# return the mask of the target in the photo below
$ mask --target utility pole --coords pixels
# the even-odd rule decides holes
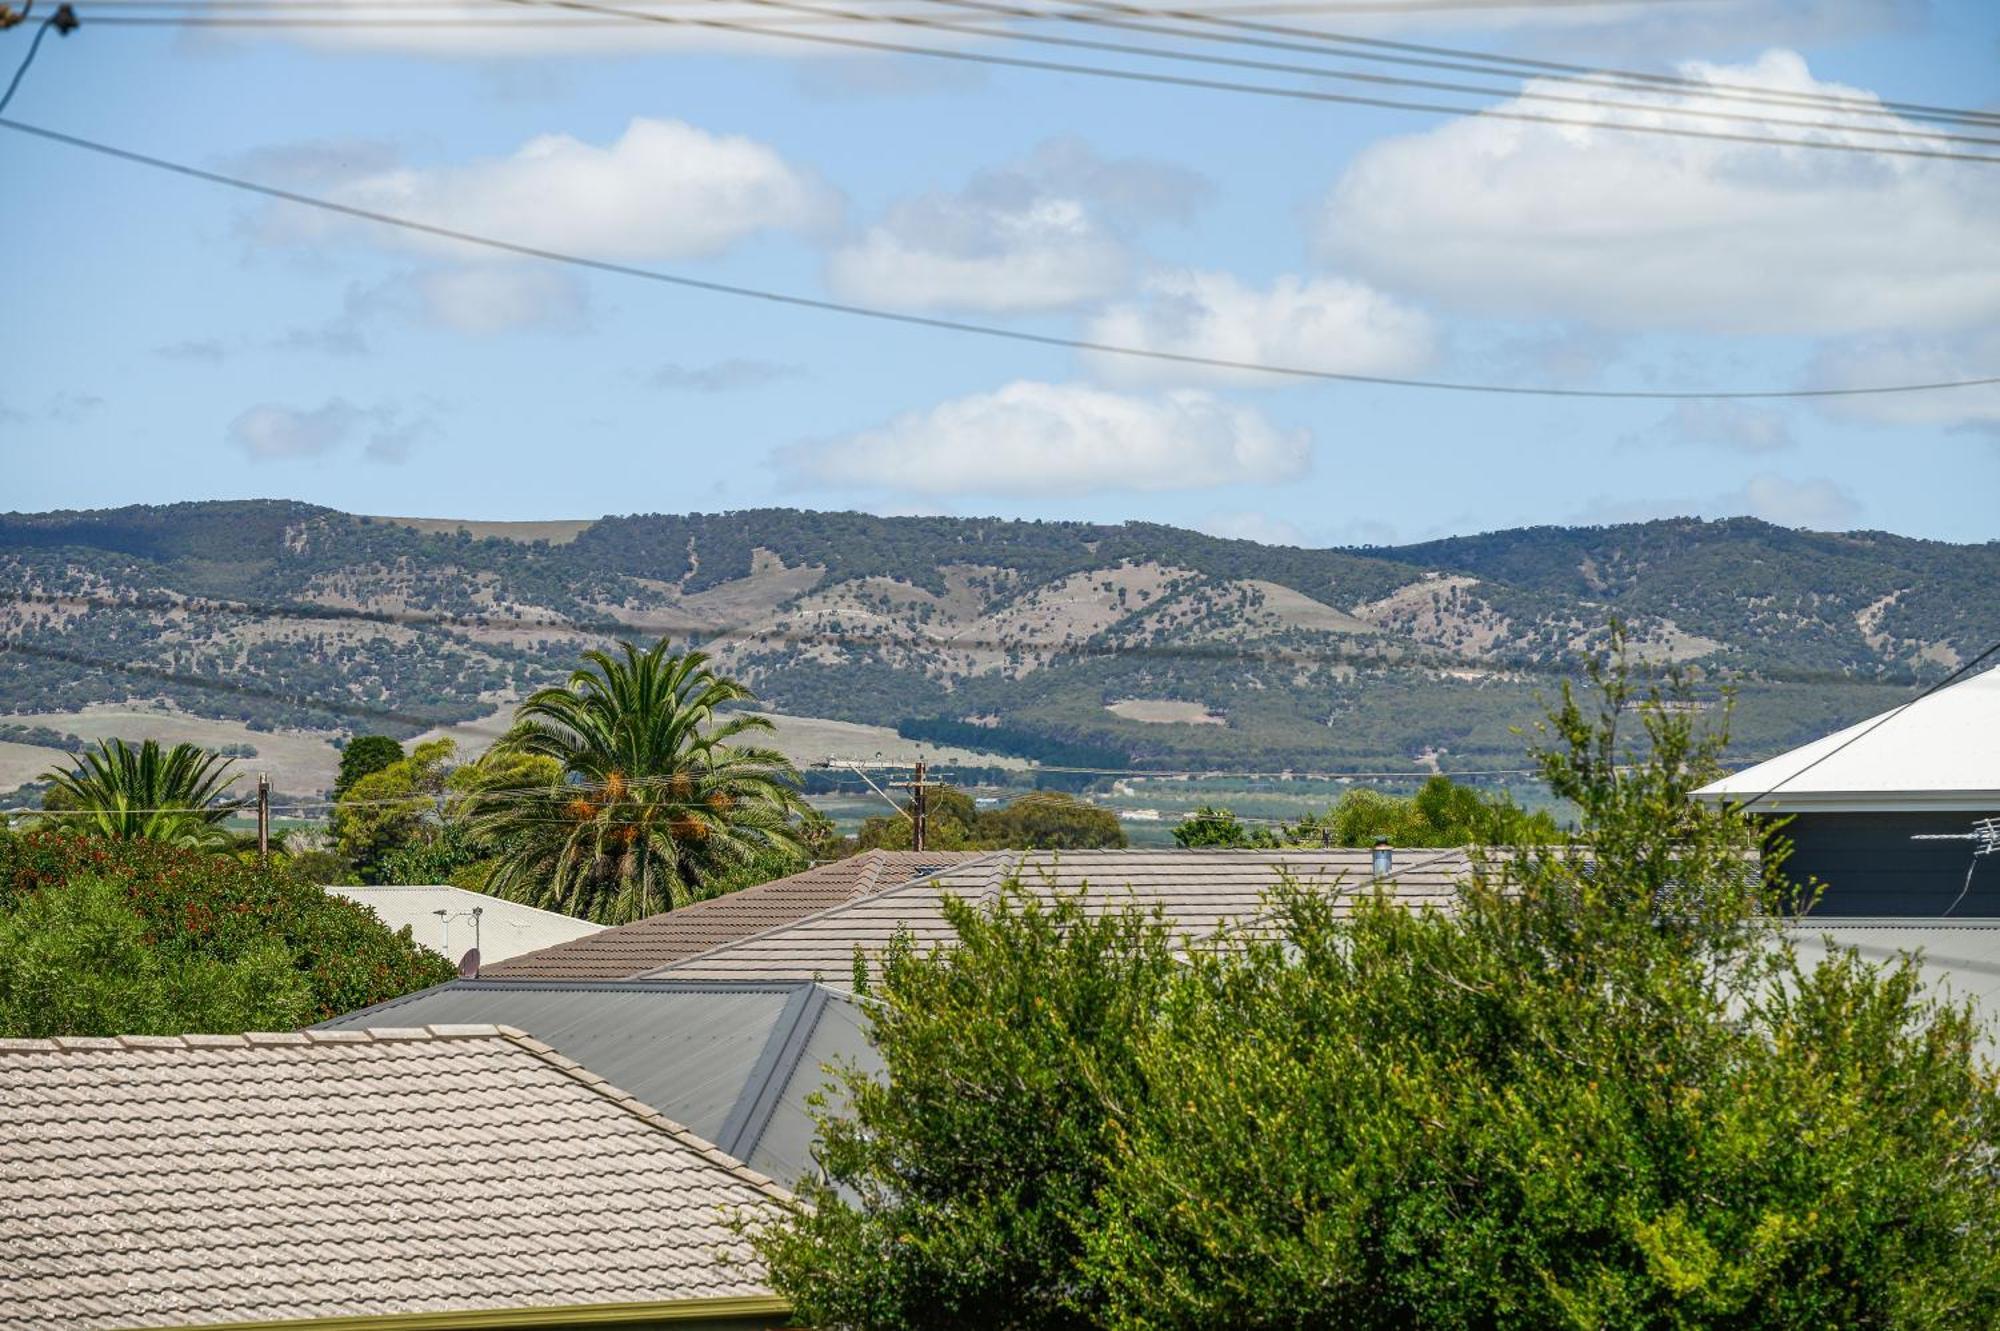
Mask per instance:
[[[927,769],[924,761],[920,756],[916,761],[911,786],[912,796],[913,849],[918,852],[924,851],[926,828],[926,791],[924,782]]]
[[[257,829],[258,851],[260,863],[268,863],[269,846],[270,781],[267,773],[260,772],[257,779]]]

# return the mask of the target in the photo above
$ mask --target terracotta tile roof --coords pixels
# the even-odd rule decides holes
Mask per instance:
[[[1353,893],[1371,885],[1371,851],[1335,849],[1322,851],[1132,850],[993,853],[921,880],[862,897],[652,972],[667,979],[818,980],[836,987],[848,985],[856,946],[871,955],[883,949],[899,929],[908,929],[919,947],[951,939],[941,907],[945,895],[989,901],[1011,876],[1030,890],[1073,893],[1087,887],[1089,904],[1110,911],[1132,902],[1162,910],[1176,933],[1200,938],[1224,923],[1250,921],[1264,912],[1268,892],[1286,875],[1305,885]],[[1457,883],[1471,874],[1474,862],[1470,850],[1398,850],[1386,886],[1412,904],[1452,905]]]
[[[482,967],[482,977],[541,980],[618,979],[653,970],[826,909],[906,882],[927,871],[985,858],[990,852],[912,852],[875,850],[815,867],[810,870]]]
[[[759,1270],[724,1221],[729,1213],[772,1207],[786,1195],[765,1179],[566,1058],[512,1028],[485,1025],[299,1034],[0,1041],[0,1328],[68,1331],[413,1312],[436,1312],[769,1295]]]

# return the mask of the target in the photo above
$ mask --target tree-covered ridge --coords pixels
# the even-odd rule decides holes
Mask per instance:
[[[1884,708],[1999,635],[2000,544],[1958,546],[1873,534],[1792,533],[1750,519],[1531,529],[1397,548],[1306,550],[1222,539],[1171,527],[765,510],[601,518],[564,542],[435,530],[276,500],[0,516],[0,712],[43,716],[144,697],[255,727],[405,735],[484,716],[562,676],[582,650],[632,636],[705,644],[775,710],[893,726],[915,717],[939,733],[1004,718],[1009,752],[1084,750],[1143,763],[1321,767],[1443,754],[1450,763],[1512,753],[1511,728],[1595,646],[1614,614],[1630,624],[1639,651],[1694,659],[1747,681],[1739,727],[1745,751],[1762,752]],[[1182,703],[1222,724],[1150,723],[1112,709]]]

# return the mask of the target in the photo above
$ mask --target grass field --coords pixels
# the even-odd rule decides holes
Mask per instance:
[[[330,787],[340,758],[324,733],[300,731],[253,731],[241,722],[207,719],[157,707],[97,705],[75,713],[14,714],[4,720],[73,734],[87,742],[116,737],[135,743],[151,738],[165,744],[189,742],[210,748],[247,744],[257,750],[257,757],[237,760],[234,770],[243,775],[238,787],[249,788],[257,771],[270,772],[275,790],[288,795],[308,795]],[[0,747],[0,788],[11,789],[28,781],[51,764],[69,764],[70,756],[59,749],[10,744]]]

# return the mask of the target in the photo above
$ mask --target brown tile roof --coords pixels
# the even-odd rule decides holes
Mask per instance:
[[[0,1329],[67,1330],[768,1296],[760,1271],[725,1222],[727,1214],[772,1207],[786,1195],[770,1182],[541,1043],[505,1026],[435,1026],[424,1029],[268,1035],[0,1041]]]
[[[874,850],[752,887],[483,967],[480,974],[496,978],[545,980],[619,979],[656,969],[845,902],[905,883],[922,873],[943,866],[956,866],[985,857],[987,852],[910,852]]]
[[[1225,923],[1249,921],[1263,913],[1268,893],[1285,874],[1305,885],[1357,893],[1371,884],[1371,851],[1336,849],[1322,851],[1136,850],[995,853],[923,879],[846,903],[652,972],[670,979],[819,979],[834,987],[848,984],[856,946],[871,955],[883,949],[899,929],[908,928],[919,947],[951,939],[941,906],[945,895],[989,901],[1013,875],[1029,890],[1072,893],[1088,887],[1087,902],[1109,911],[1133,902],[1161,909],[1176,932],[1199,938]],[[1458,883],[1472,872],[1474,860],[1470,850],[1403,850],[1395,851],[1395,868],[1386,882],[1401,900],[1450,906]]]

